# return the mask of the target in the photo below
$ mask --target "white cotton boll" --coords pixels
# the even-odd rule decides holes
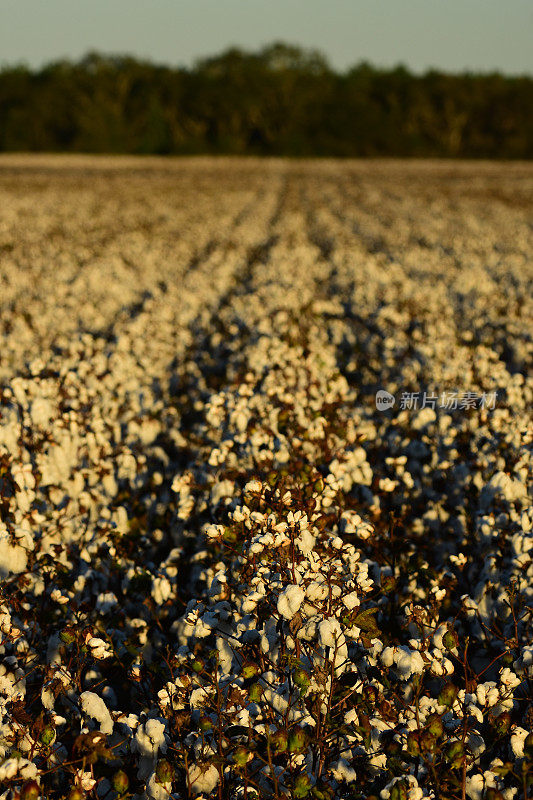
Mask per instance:
[[[206,765],[194,764],[188,768],[188,777],[191,791],[196,795],[204,793],[209,794],[214,790],[218,783],[220,778],[218,769],[213,765]]]
[[[404,777],[396,777],[391,780],[380,793],[381,800],[389,800],[392,787],[398,782],[407,780],[409,784],[409,787],[407,795],[408,800],[422,800],[424,793],[422,789],[418,786],[418,782],[414,776],[408,775]],[[386,762],[378,763],[375,756],[371,761],[372,764],[377,767],[384,767]],[[376,757],[381,759],[381,756]],[[383,758],[387,759],[384,755]]]
[[[97,659],[104,659],[112,656],[112,651],[108,643],[101,639],[96,637],[90,637],[86,643],[90,650],[92,656]]]
[[[158,782],[156,772],[153,772],[146,784],[146,795],[152,799],[150,800],[168,800],[172,787],[171,783],[163,783]]]
[[[258,602],[262,599],[262,594],[256,591],[245,596],[241,601],[240,609],[242,614],[247,614],[253,612],[257,606]]]
[[[12,628],[11,614],[6,606],[0,606],[0,632],[9,635]]]
[[[166,577],[158,576],[152,579],[151,595],[157,605],[162,605],[168,600],[172,593],[172,588],[170,583]]]
[[[33,424],[43,428],[47,427],[53,415],[53,408],[51,402],[47,399],[43,397],[38,397],[32,401],[31,406],[30,413]]]
[[[486,698],[487,706],[491,707],[496,705],[499,701],[499,694],[498,690],[494,684],[487,692]]]
[[[190,634],[193,638],[198,639],[205,638],[211,634],[213,629],[212,629],[211,625],[206,624],[206,623],[203,619],[199,619],[194,625],[192,633]]]
[[[96,603],[97,610],[105,614],[118,605],[118,600],[116,595],[112,592],[99,593]]]
[[[482,800],[485,782],[483,775],[477,774],[467,778],[466,780],[465,787],[467,796],[471,798],[471,800]]]
[[[524,754],[524,742],[529,732],[521,727],[516,727],[511,737],[511,747],[515,757],[519,758],[523,758]]]
[[[9,758],[0,765],[0,780],[4,781],[13,778],[17,774],[19,762],[17,758]]]
[[[387,647],[383,649],[380,655],[380,659],[382,663],[385,667],[391,667],[394,662],[394,649],[391,647]]]
[[[431,591],[434,595],[436,600],[439,601],[443,600],[446,595],[446,590],[443,588],[439,588],[438,586],[434,586]]]
[[[520,671],[525,671],[529,675],[533,676],[533,647],[524,647],[522,651],[521,655],[518,659],[513,662],[513,666],[515,670]]]
[[[356,592],[352,592],[342,597],[342,601],[344,605],[345,605],[347,609],[351,610],[360,605],[358,594]]]
[[[92,790],[96,783],[96,780],[93,776],[91,771],[85,771],[78,774],[78,778],[80,782],[81,788],[88,792]]]
[[[218,540],[223,535],[224,531],[224,526],[215,524],[211,524],[206,527],[205,532],[206,537],[211,540]]]
[[[17,544],[13,544],[9,535],[5,532],[0,532],[0,578],[6,578],[10,573],[19,574],[25,571],[27,566],[27,553],[26,549]]]
[[[344,638],[339,621],[335,617],[331,617],[320,622],[318,627],[319,631],[319,639],[322,646],[334,648],[336,645],[338,646],[344,643]]]
[[[357,775],[355,769],[353,769],[345,759],[341,758],[336,763],[331,765],[332,774],[336,781],[341,781],[352,782],[357,779]]]
[[[229,645],[227,639],[218,635],[216,638],[216,645],[219,655],[219,667],[223,674],[228,675],[231,673],[233,661],[233,651]]]
[[[43,707],[50,711],[54,710],[55,697],[52,690],[46,686],[44,686],[41,691],[41,700]]]
[[[327,584],[325,582],[313,581],[306,587],[306,595],[309,600],[314,601],[318,601],[326,599],[328,597],[329,591]]]
[[[295,543],[299,550],[305,555],[309,554],[313,549],[315,547],[316,539],[308,530],[303,530],[300,534],[295,540]]]
[[[287,587],[278,597],[277,608],[278,611],[285,619],[290,620],[296,615],[305,597],[305,592],[300,586],[293,584]]]
[[[61,590],[56,588],[52,590],[50,596],[53,601],[63,605],[67,604],[69,601],[69,597],[62,594]]]
[[[500,680],[504,685],[507,689],[511,689],[515,688],[520,685],[521,681],[516,675],[516,674],[507,667],[502,670],[500,676]]]
[[[247,482],[244,488],[245,493],[250,492],[257,493],[262,491],[262,485],[260,481],[253,479]]]
[[[357,725],[359,724],[359,718],[356,709],[349,709],[351,710],[345,713],[344,719],[344,723],[348,725],[350,724]]]
[[[487,696],[486,688],[483,684],[479,684],[476,688],[476,697],[479,705],[484,706],[486,702]]]
[[[523,511],[521,518],[521,525],[524,532],[528,532],[532,530],[533,526],[533,519],[528,516],[527,512]]]
[[[159,750],[166,752],[167,747],[164,734],[165,730],[165,724],[157,719],[150,719],[138,727],[132,745],[132,750],[139,753],[141,757],[139,761],[139,765],[137,774],[140,779],[146,780],[153,770],[153,766]]]
[[[38,772],[37,766],[32,762],[25,758],[7,758],[0,766],[0,781],[5,781],[14,777],[18,774],[22,778],[26,780],[36,779]]]
[[[442,666],[444,674],[448,675],[452,675],[453,674],[455,670],[453,662],[449,659],[445,657],[442,661]]]
[[[100,732],[110,735],[113,731],[113,721],[110,713],[103,699],[93,692],[89,691],[85,691],[80,695],[80,699],[83,711],[87,716],[91,717],[100,723]]]
[[[421,655],[418,651],[412,651],[406,647],[399,647],[394,655],[394,661],[398,672],[402,680],[408,680],[412,674],[421,673],[423,670],[425,665]]]
[[[391,480],[390,478],[381,478],[379,481],[379,490],[386,492],[392,492],[396,489],[398,485],[398,481]]]

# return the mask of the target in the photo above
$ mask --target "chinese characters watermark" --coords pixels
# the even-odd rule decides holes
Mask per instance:
[[[440,394],[436,394],[420,392],[401,392],[398,405],[399,410],[416,410],[426,408],[434,409],[438,408],[449,411],[456,410],[479,409],[495,410],[498,391],[486,392],[460,391],[444,391]],[[387,391],[382,389],[376,393],[375,401],[377,410],[382,411],[395,406],[397,397]]]

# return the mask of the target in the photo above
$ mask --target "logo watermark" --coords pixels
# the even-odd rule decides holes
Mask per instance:
[[[379,411],[383,411],[394,406],[395,402],[395,398],[392,394],[385,390],[381,389],[376,393],[375,404],[376,402],[376,407]]]
[[[441,409],[450,411],[455,410],[480,409],[495,410],[498,391],[477,393],[472,391],[444,391],[439,394],[433,394],[425,392],[402,392],[399,399],[398,410],[416,410],[424,408]],[[376,391],[375,402],[377,410],[384,411],[395,406],[396,396],[383,389]]]

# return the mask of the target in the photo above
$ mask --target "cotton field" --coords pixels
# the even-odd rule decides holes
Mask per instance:
[[[0,161],[0,799],[185,799],[526,800],[533,784],[533,638],[532,378],[533,166],[520,164],[182,159],[178,160],[4,156]]]

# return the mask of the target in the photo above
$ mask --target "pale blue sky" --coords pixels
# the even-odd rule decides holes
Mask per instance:
[[[342,69],[363,59],[385,66],[402,63],[419,72],[433,66],[449,71],[498,69],[510,73],[533,73],[533,0],[0,0],[0,64],[23,62],[35,66],[62,57],[79,57],[91,49],[116,53],[129,53],[168,64],[191,64],[196,58],[215,53],[231,45],[254,48],[278,39],[321,49],[335,67]]]

